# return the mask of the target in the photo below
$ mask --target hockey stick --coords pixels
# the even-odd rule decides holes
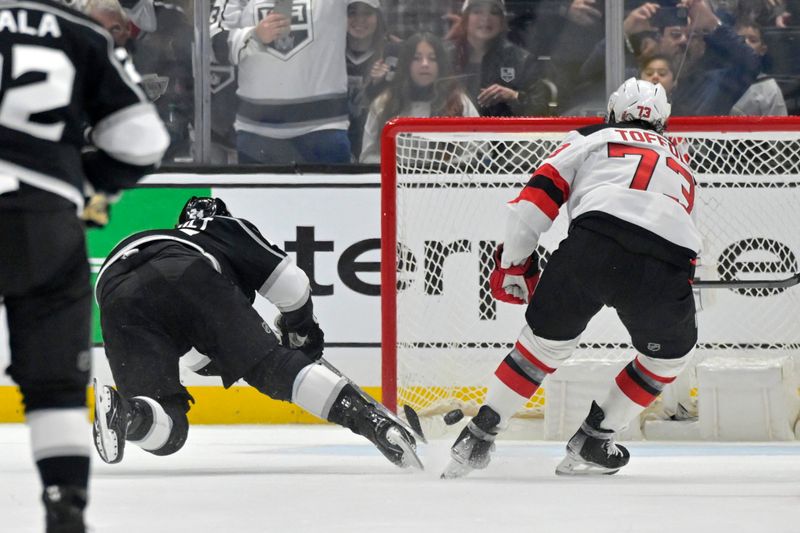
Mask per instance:
[[[707,280],[695,279],[691,285],[695,288],[708,288],[731,289],[764,288],[775,289],[788,288],[797,285],[800,281],[800,273],[797,273],[790,277],[780,280]]]

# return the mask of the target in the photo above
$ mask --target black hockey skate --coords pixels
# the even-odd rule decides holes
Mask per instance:
[[[94,443],[97,451],[103,461],[111,464],[120,462],[123,457],[128,425],[130,420],[128,402],[115,390],[100,383],[95,378],[94,383],[95,407],[95,419],[93,425],[93,431]]]
[[[46,533],[85,533],[86,529],[84,524],[83,513],[87,500],[87,491],[81,487],[52,485],[45,488],[42,497],[46,512]]]
[[[490,462],[490,454],[494,449],[494,442],[498,432],[498,425],[500,421],[500,415],[489,406],[485,405],[480,408],[477,414],[464,428],[451,448],[451,460],[441,475],[442,479],[451,479],[463,477],[473,470],[486,468]]]
[[[603,410],[593,400],[589,414],[578,430],[568,442],[566,447],[567,455],[556,468],[556,475],[581,475],[614,474],[629,462],[629,452],[625,447],[614,443],[614,431],[603,429],[599,426],[605,417]]]
[[[423,466],[416,452],[416,442],[413,436],[404,428],[386,416],[368,399],[364,397],[354,388],[348,384],[342,390],[328,414],[328,420],[348,428],[355,433],[363,436],[372,442],[385,457],[398,466],[405,467],[412,466],[423,470]]]

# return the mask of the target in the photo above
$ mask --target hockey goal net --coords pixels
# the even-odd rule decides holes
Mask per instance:
[[[494,302],[488,290],[491,254],[503,234],[506,202],[513,199],[542,159],[554,151],[569,130],[594,123],[599,119],[479,119],[398,119],[385,126],[382,141],[382,384],[384,403],[393,409],[408,403],[423,416],[443,413],[457,407],[470,414],[483,402],[486,381],[512,345],[524,324],[523,307]],[[705,241],[697,278],[709,280],[779,280],[797,273],[800,239],[800,118],[701,118],[671,119],[668,135],[678,142],[687,143],[697,180],[696,219]],[[731,289],[703,289],[700,296],[698,361],[711,354],[732,357],[800,353],[800,289],[739,287]],[[605,309],[589,323],[574,357],[632,358],[634,354],[627,335],[612,310]],[[567,223],[563,210],[551,229],[542,237],[539,249],[543,264],[566,233]],[[517,416],[541,417],[546,399],[547,381]]]

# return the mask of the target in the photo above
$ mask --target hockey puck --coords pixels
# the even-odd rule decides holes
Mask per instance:
[[[447,425],[451,425],[455,424],[461,420],[464,416],[463,412],[459,409],[455,409],[450,411],[444,415],[444,421]]]

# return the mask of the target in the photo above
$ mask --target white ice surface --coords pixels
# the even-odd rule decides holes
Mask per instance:
[[[507,532],[634,533],[667,532],[730,533],[800,533],[800,444],[631,443],[632,463],[617,475],[592,478],[561,478],[552,473],[564,449],[562,443],[499,441],[491,467],[462,480],[444,481],[437,478],[446,460],[449,441],[435,441],[421,449],[428,469],[422,473],[398,469],[381,457],[366,440],[333,426],[192,426],[186,447],[171,457],[154,457],[129,444],[123,463],[107,466],[94,456],[88,519],[93,532],[111,533],[402,532]],[[0,533],[42,533],[43,525],[39,483],[29,453],[27,427],[20,425],[0,425]]]

